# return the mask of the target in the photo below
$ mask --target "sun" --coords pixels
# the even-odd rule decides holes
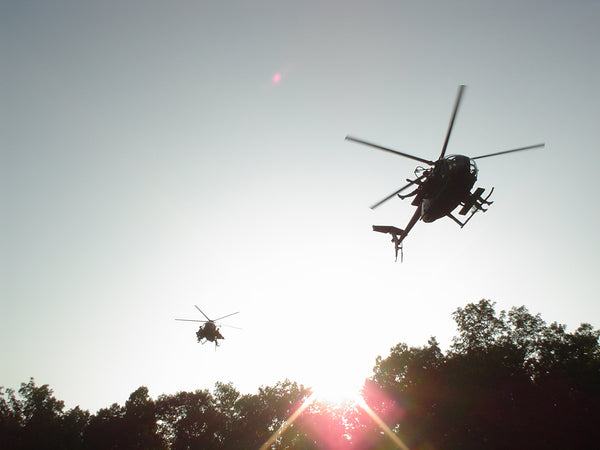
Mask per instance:
[[[321,346],[320,351],[315,351],[312,355],[311,365],[304,365],[301,378],[305,386],[311,390],[313,401],[328,404],[332,406],[354,406],[360,401],[365,382],[370,374],[364,361],[355,354],[344,352],[337,349],[331,349]]]
[[[325,403],[335,407],[348,406],[354,406],[361,403],[362,398],[361,393],[364,383],[364,379],[348,377],[348,374],[330,372],[321,376],[317,380],[313,380],[309,387],[313,394],[312,398],[314,402]]]

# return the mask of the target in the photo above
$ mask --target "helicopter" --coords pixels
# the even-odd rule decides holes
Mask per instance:
[[[234,313],[229,314],[216,319],[211,319],[196,305],[193,306],[208,320],[182,319],[174,319],[180,321],[188,321],[205,323],[201,325],[196,334],[198,342],[203,344],[209,341],[215,343],[215,348],[220,345],[218,341],[224,339],[223,335],[220,332],[220,327],[216,326],[216,321],[226,318],[239,313],[239,311]],[[228,325],[224,325],[233,328],[238,328]]]
[[[472,157],[461,155],[445,155],[457,113],[466,85],[460,85],[458,91],[446,136],[438,159],[433,161],[378,145],[352,136],[346,136],[346,140],[365,145],[417,161],[430,167],[419,166],[414,170],[415,179],[405,179],[409,183],[370,207],[374,209],[397,195],[400,199],[413,198],[411,205],[418,207],[404,229],[391,226],[373,225],[373,231],[391,235],[397,261],[399,250],[402,262],[403,242],[410,231],[419,220],[428,223],[432,222],[443,217],[448,217],[458,224],[462,229],[477,212],[485,212],[493,202],[489,200],[494,188],[483,198],[484,188],[478,187],[473,193],[471,190],[477,180],[478,170],[475,160],[516,152],[545,147],[544,143],[538,144]],[[458,215],[464,215],[471,214],[462,222],[451,213],[461,205]],[[416,187],[411,193],[403,195],[400,193],[411,187]]]

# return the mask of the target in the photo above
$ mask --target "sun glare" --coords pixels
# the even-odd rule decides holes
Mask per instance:
[[[365,380],[356,383],[356,378],[347,377],[347,372],[340,377],[330,373],[319,373],[318,383],[313,383],[309,389],[313,392],[284,422],[269,438],[260,448],[260,450],[268,450],[276,440],[281,437],[292,424],[307,410],[309,414],[316,414],[317,421],[312,424],[311,432],[316,434],[317,438],[328,444],[325,448],[346,448],[350,442],[362,442],[360,427],[352,428],[361,415],[356,415],[359,410],[364,412],[395,445],[399,449],[408,450],[407,446],[400,439],[366,402],[362,395]]]
[[[313,394],[314,401],[328,404],[332,406],[355,405],[361,402],[361,391],[364,384],[364,380],[358,381],[347,378],[331,375],[321,379],[317,382],[313,382],[310,388]]]

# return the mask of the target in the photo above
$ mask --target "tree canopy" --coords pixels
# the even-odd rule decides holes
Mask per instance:
[[[376,358],[372,377],[366,381],[362,393],[364,403],[335,406],[314,401],[310,389],[288,380],[260,388],[256,394],[242,394],[230,383],[217,383],[213,391],[205,390],[164,394],[153,400],[144,386],[134,391],[124,405],[113,404],[92,414],[77,407],[66,411],[64,402],[56,399],[48,385],[37,386],[32,378],[17,391],[0,388],[0,448],[73,449],[204,449],[261,448],[266,442],[271,449],[375,449],[400,448],[423,449],[516,448],[587,448],[600,440],[600,332],[588,324],[583,324],[572,333],[556,322],[547,325],[538,314],[534,316],[523,306],[497,313],[493,301],[482,300],[457,309],[452,315],[457,325],[457,333],[447,351],[443,352],[434,336],[423,347],[410,347],[403,343],[395,345],[388,356]]]

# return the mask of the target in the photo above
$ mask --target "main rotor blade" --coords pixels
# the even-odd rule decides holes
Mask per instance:
[[[221,324],[218,326],[222,326],[235,329],[242,330],[242,328],[234,326],[223,324]]]
[[[372,143],[350,136],[346,136],[345,139],[351,141],[368,146],[392,153],[411,159],[430,165],[434,165],[434,162],[429,160],[405,153],[394,150]]]
[[[457,113],[461,100],[463,92],[466,86],[464,85],[460,85],[456,99],[453,112],[447,133],[442,149],[439,159],[444,158],[453,126]]]
[[[197,322],[206,323],[207,321],[200,320],[188,319],[176,319],[174,320],[181,321],[186,321]]]
[[[198,309],[205,318],[209,321],[211,321],[211,319],[204,313],[203,312],[197,305],[194,305],[196,309]]]
[[[238,312],[232,313],[221,317],[214,320],[215,322],[217,321],[225,318],[239,313],[239,310]]]
[[[385,198],[370,207],[370,209],[374,209],[390,199],[415,183],[411,182],[401,188]]]
[[[546,144],[543,143],[539,144],[523,147],[505,151],[498,152],[490,154],[483,155],[472,158],[471,159],[473,160],[500,155],[505,154],[522,151],[529,150],[537,148],[544,147],[545,145]]]

